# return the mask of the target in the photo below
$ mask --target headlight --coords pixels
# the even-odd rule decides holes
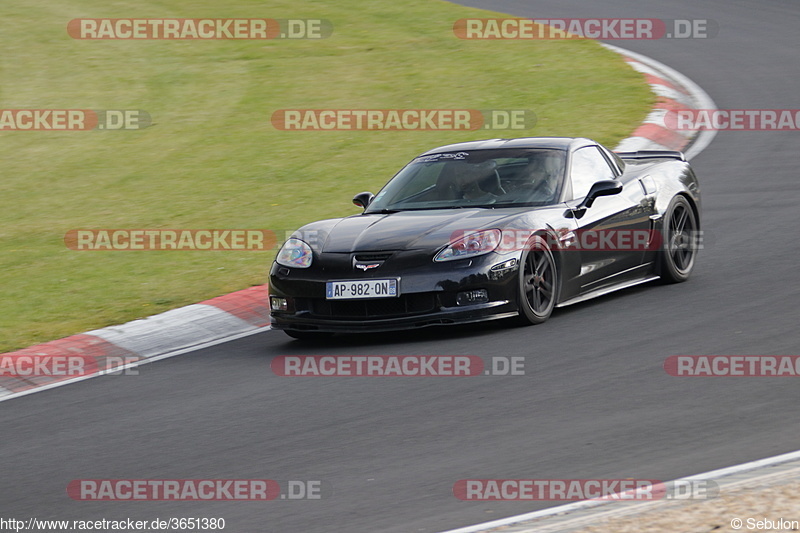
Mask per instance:
[[[276,258],[276,262],[283,266],[295,268],[307,268],[311,265],[313,256],[311,248],[308,244],[301,240],[294,238],[290,238],[282,246]]]
[[[454,260],[473,257],[485,254],[494,251],[500,243],[502,234],[500,230],[494,229],[472,233],[463,237],[452,243],[443,249],[434,257],[434,261],[438,262]]]

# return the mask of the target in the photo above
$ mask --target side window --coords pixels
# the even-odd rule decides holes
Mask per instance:
[[[572,186],[573,199],[579,199],[586,196],[592,184],[600,180],[609,180],[617,178],[607,161],[596,147],[591,146],[577,150],[573,155],[570,173],[570,178]]]

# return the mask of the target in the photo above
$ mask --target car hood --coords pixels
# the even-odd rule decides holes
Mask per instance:
[[[322,252],[341,253],[368,251],[424,249],[434,249],[445,245],[455,238],[469,232],[497,227],[502,230],[505,220],[518,214],[519,210],[507,210],[475,209],[462,208],[413,211],[406,211],[388,214],[363,214],[336,220],[328,221],[327,227],[319,228],[322,245]]]

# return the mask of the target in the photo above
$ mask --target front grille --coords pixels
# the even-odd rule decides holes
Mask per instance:
[[[427,313],[433,311],[436,306],[436,297],[434,293],[415,293],[403,295],[395,298],[388,298],[357,300],[337,300],[311,299],[309,309],[312,315],[329,319],[386,318]]]
[[[373,253],[367,253],[355,254],[355,260],[359,262],[384,261],[388,259],[394,252],[375,252]]]

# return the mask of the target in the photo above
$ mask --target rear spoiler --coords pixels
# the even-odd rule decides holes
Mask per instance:
[[[624,160],[627,159],[633,159],[637,160],[641,159],[664,158],[676,159],[682,161],[686,161],[683,153],[679,151],[663,150],[638,150],[640,151],[614,152],[614,153]]]

